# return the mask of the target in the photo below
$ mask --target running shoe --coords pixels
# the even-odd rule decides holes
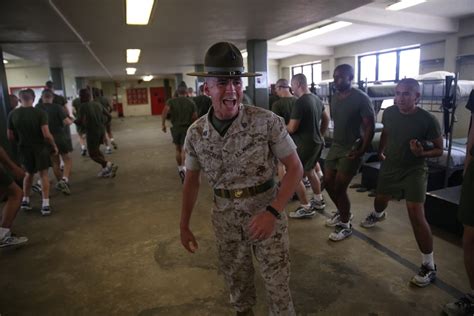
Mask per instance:
[[[81,156],[86,156],[87,154],[87,149],[81,149]]]
[[[105,153],[106,154],[112,154],[112,149],[110,148],[106,148]]]
[[[56,190],[60,191],[64,194],[66,195],[70,195],[71,193],[69,186],[69,184],[65,181],[63,180],[61,180],[57,182],[56,187],[55,185]]]
[[[434,269],[429,268],[425,265],[421,265],[418,274],[417,274],[411,279],[411,283],[419,287],[425,287],[435,281],[436,277],[436,265]]]
[[[51,210],[50,206],[44,206],[41,208],[41,212],[42,216],[47,216],[51,215]]]
[[[313,209],[320,210],[324,210],[324,209],[326,206],[324,199],[324,198],[319,201],[317,200],[313,197],[310,201],[311,207]]]
[[[28,243],[28,238],[26,237],[22,237],[12,236],[10,232],[8,232],[7,235],[0,239],[0,248],[2,248],[14,246],[18,246],[26,243],[27,241]]]
[[[346,225],[338,224],[335,227],[335,231],[329,235],[329,239],[333,241],[340,241],[347,238],[352,235],[352,226],[350,223],[348,228]]]
[[[33,184],[31,188],[32,191],[41,195],[42,195],[42,186],[38,183],[34,184]]]
[[[386,212],[383,212],[382,216],[378,217],[375,212],[371,212],[360,224],[362,227],[366,228],[370,228],[374,227],[376,223],[382,221],[386,219]]]
[[[25,201],[22,201],[21,204],[20,209],[24,211],[28,211],[32,210],[32,208],[29,202]]]
[[[292,218],[298,218],[296,219],[303,218],[308,218],[313,217],[316,213],[316,212],[313,208],[309,207],[310,208],[305,208],[304,206],[300,206],[294,211],[289,213],[289,217]]]
[[[473,298],[468,294],[466,294],[466,295],[457,300],[457,301],[446,304],[443,308],[443,312],[445,313],[449,316],[455,316],[474,315],[474,298]]]
[[[333,227],[337,225],[341,222],[340,219],[340,214],[338,210],[332,214],[331,218],[327,219],[325,223],[325,225],[329,227]],[[350,219],[351,221],[354,217],[354,216],[351,212]]]
[[[111,141],[111,143],[114,149],[117,150],[118,148],[118,146],[115,141]]]

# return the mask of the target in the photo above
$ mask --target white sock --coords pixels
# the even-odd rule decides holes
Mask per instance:
[[[24,196],[22,200],[23,201],[27,202],[28,204],[30,202],[30,198],[28,196]]]
[[[110,169],[112,166],[112,162],[108,161],[105,168]]]
[[[349,221],[346,223],[345,223],[341,221],[340,224],[341,225],[347,228],[350,228],[350,221]]]
[[[85,150],[86,149],[85,145],[81,145],[81,150]]]
[[[2,239],[6,236],[7,236],[10,231],[10,229],[8,228],[0,227],[0,239]]]
[[[110,142],[114,142],[114,138],[109,139],[112,141]]]
[[[316,173],[319,178],[322,178],[323,177],[323,173],[320,169],[320,171],[317,171]]]
[[[309,204],[302,204],[300,205],[306,209],[309,209],[311,207],[311,203],[307,203]]]
[[[64,177],[63,175],[62,180],[67,183],[68,183],[69,180],[68,177]]]
[[[434,269],[435,267],[433,253],[432,251],[430,254],[426,254],[422,253],[422,264],[428,267],[429,268]]]
[[[49,198],[47,199],[43,199],[42,202],[42,207],[50,206],[49,205]]]
[[[381,218],[384,214],[385,213],[384,211],[380,212],[376,212],[374,209],[373,213],[377,218]]]
[[[319,202],[322,201],[323,197],[322,194],[314,194],[314,199]]]
[[[184,171],[185,172],[186,171],[184,166],[178,166],[178,170],[180,171]]]
[[[110,146],[106,146],[107,151],[108,150],[111,150],[111,147]]]

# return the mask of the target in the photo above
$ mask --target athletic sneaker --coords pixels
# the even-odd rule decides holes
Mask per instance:
[[[182,183],[184,183],[185,177],[185,171],[183,170],[179,170],[178,173]]]
[[[425,287],[429,285],[431,283],[435,281],[436,277],[436,265],[434,269],[432,269],[424,265],[421,265],[421,266],[417,275],[416,275],[411,279],[411,283],[419,287]]]
[[[329,235],[329,239],[333,241],[340,241],[352,235],[352,226],[350,223],[348,228],[346,226],[341,224],[337,224],[335,227],[335,231]]]
[[[114,149],[117,150],[118,148],[117,143],[116,145],[115,141],[111,141],[111,143]]]
[[[375,212],[371,212],[360,224],[362,227],[366,228],[370,228],[374,227],[377,222],[382,221],[386,219],[386,213],[385,211],[381,217],[377,217],[377,216]]]
[[[313,217],[316,213],[316,212],[311,206],[308,208],[302,207],[304,206],[300,206],[294,211],[289,213],[289,217],[292,218],[308,218]]]
[[[21,204],[20,209],[24,211],[28,211],[32,210],[32,208],[29,202],[25,201],[22,201]]]
[[[71,193],[69,186],[69,184],[65,181],[63,180],[61,180],[57,182],[56,187],[55,185],[56,190],[60,191],[64,194],[66,195],[70,195]]]
[[[317,200],[313,197],[310,201],[311,207],[313,209],[319,210],[323,210],[326,206],[324,199],[324,198],[319,201]]]
[[[0,240],[0,248],[8,247],[12,246],[16,246],[24,244],[29,241],[27,237],[21,237],[11,236],[11,233],[9,232],[1,239]]]
[[[311,184],[308,178],[306,176],[303,180],[303,181],[305,188],[310,188],[311,186]]]
[[[81,149],[81,156],[86,156],[87,154],[87,149]]]
[[[110,148],[106,148],[105,153],[106,154],[112,154],[112,149]]]
[[[446,304],[443,308],[444,313],[445,313],[449,316],[456,316],[473,315],[474,313],[474,298],[467,294],[466,295],[462,297],[455,302],[453,302]]]
[[[40,184],[38,183],[36,183],[32,185],[31,189],[32,191],[41,195],[42,195],[42,188]]]
[[[114,178],[116,175],[117,169],[118,171],[118,165],[114,164],[112,164],[110,172],[110,178]]]
[[[43,206],[41,209],[41,214],[44,216],[49,216],[51,214],[51,210],[50,206]]]
[[[110,171],[112,170],[108,169],[110,168],[104,167],[98,174],[97,176],[101,178],[106,178],[110,176]]]
[[[340,212],[337,210],[335,213],[334,211],[332,217],[326,220],[325,225],[329,227],[333,227],[339,224],[340,222]],[[351,212],[350,216],[350,220],[351,220],[355,217],[354,216]]]

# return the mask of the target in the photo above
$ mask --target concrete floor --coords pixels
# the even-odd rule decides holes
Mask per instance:
[[[50,218],[41,217],[39,212],[40,200],[36,194],[32,199],[36,210],[29,213],[19,213],[14,228],[15,233],[29,236],[30,241],[25,247],[0,251],[0,315],[7,315],[180,315],[232,315],[225,284],[218,270],[213,236],[210,225],[211,190],[203,184],[192,222],[200,247],[196,254],[190,255],[181,247],[179,239],[180,190],[181,186],[176,169],[171,136],[160,131],[160,117],[114,119],[115,137],[120,147],[109,158],[120,166],[116,179],[97,179],[98,165],[87,158],[80,157],[77,149],[74,154],[74,173],[71,178],[73,195],[67,197],[53,191],[51,198],[53,213]],[[298,315],[440,315],[442,305],[467,289],[468,284],[462,261],[462,252],[457,237],[441,233],[435,235],[435,258],[439,271],[437,283],[423,289],[415,288],[408,284],[421,260],[409,223],[403,202],[392,202],[389,207],[388,219],[372,230],[361,229],[358,224],[371,209],[373,199],[362,193],[351,192],[356,231],[352,237],[340,243],[329,242],[327,238],[331,230],[324,226],[325,214],[319,214],[309,220],[290,220],[290,233],[292,267],[291,288]],[[255,309],[256,315],[266,315],[262,282],[257,279],[259,303]],[[326,215],[335,210],[333,203],[327,202]],[[294,201],[288,208],[293,210],[297,205]]]

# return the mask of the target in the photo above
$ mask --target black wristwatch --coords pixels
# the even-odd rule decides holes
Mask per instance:
[[[279,212],[274,208],[272,206],[268,205],[265,210],[269,212],[278,219],[281,219],[281,215],[280,212]]]

